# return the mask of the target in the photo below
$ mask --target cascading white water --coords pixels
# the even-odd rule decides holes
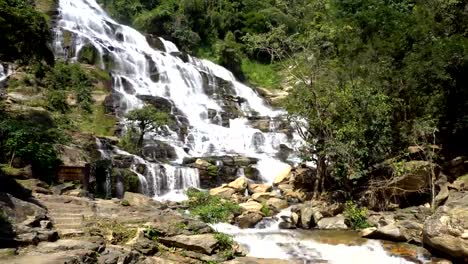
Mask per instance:
[[[214,229],[220,232],[232,235],[235,241],[245,247],[249,251],[248,256],[260,258],[270,258],[296,260],[306,263],[356,264],[369,263],[394,264],[407,264],[414,263],[402,258],[394,256],[390,256],[385,250],[380,242],[375,240],[370,240],[361,245],[346,245],[342,244],[334,245],[316,241],[313,236],[308,236],[301,232],[292,230],[283,230],[278,227],[282,217],[289,217],[291,214],[291,209],[287,208],[271,219],[265,218],[253,229],[240,229],[239,227],[224,223],[220,223],[212,225]],[[419,255],[420,264],[430,262]]]
[[[257,167],[265,181],[272,182],[276,172],[286,165],[275,158],[281,143],[291,147],[296,140],[290,140],[287,135],[272,129],[268,132],[263,132],[250,126],[247,117],[253,115],[265,117],[269,119],[283,115],[285,111],[273,110],[252,89],[237,81],[231,72],[209,61],[187,56],[186,63],[180,58],[170,54],[179,53],[177,48],[173,43],[159,38],[164,47],[165,51],[156,50],[151,47],[144,36],[132,28],[119,24],[109,17],[94,0],[59,0],[60,19],[56,28],[55,53],[62,57],[74,50],[72,61],[84,46],[91,44],[99,51],[101,67],[106,68],[112,72],[114,93],[120,95],[119,107],[126,111],[143,106],[142,96],[149,96],[163,98],[171,103],[189,123],[186,134],[182,138],[168,127],[164,136],[154,133],[148,136],[152,139],[167,143],[175,149],[178,158],[171,161],[179,169],[174,170],[169,164],[147,164],[153,171],[143,175],[146,179],[146,184],[150,184],[147,189],[156,195],[163,195],[162,190],[197,186],[196,173],[190,170],[181,170],[180,166],[184,157],[194,157],[220,155],[241,155],[260,159]],[[243,100],[239,104],[240,115],[228,119],[228,125],[221,126],[221,114],[226,106],[222,99],[227,90],[228,96]],[[66,49],[64,33],[73,34],[73,41]],[[209,117],[209,111],[215,112],[218,119]],[[175,184],[178,178],[184,178],[181,184]],[[207,85],[212,89],[211,94],[207,94]],[[220,82],[227,87],[221,87]],[[130,92],[127,86],[131,86]]]

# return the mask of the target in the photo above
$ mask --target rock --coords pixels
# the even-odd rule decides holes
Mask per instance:
[[[255,212],[251,212],[247,211],[248,212],[245,212],[236,218],[236,221],[237,225],[241,228],[250,228],[254,227],[257,223],[261,221],[263,217],[260,213]]]
[[[89,43],[83,46],[78,52],[77,58],[78,62],[93,65],[97,65],[100,61],[100,57],[98,49],[93,45],[93,44]]]
[[[426,161],[414,160],[403,163],[398,170],[402,171],[401,175],[392,180],[388,185],[395,189],[395,196],[403,190],[407,192],[415,192],[419,191],[424,188],[428,187],[428,180],[431,176],[431,168],[437,169],[437,165],[431,163]],[[439,174],[437,170],[436,176]]]
[[[294,189],[311,190],[313,190],[313,187],[315,183],[316,171],[314,168],[306,167],[297,167],[293,172],[292,176],[290,180],[292,185],[293,185]]]
[[[300,214],[301,224],[302,228],[310,229],[316,225],[316,222],[314,218],[315,211],[314,208],[306,206],[300,210]]]
[[[262,206],[263,208],[262,204],[255,201],[250,201],[243,203],[242,203],[238,205],[246,211],[251,212],[257,212],[257,213],[261,212]]]
[[[363,237],[367,237],[372,233],[376,231],[378,229],[375,227],[368,227],[370,228],[365,228],[359,231],[360,235]]]
[[[75,189],[75,185],[72,183],[69,182],[58,185],[51,187],[53,194],[57,195],[61,195],[68,191]]]
[[[468,174],[463,176],[462,176],[456,179],[452,184],[447,187],[449,187],[458,191],[468,191]]]
[[[254,193],[251,198],[256,201],[260,202],[261,203],[268,201],[271,198],[276,198],[277,196],[277,194],[272,192],[267,192],[269,193]]]
[[[291,173],[292,167],[288,165],[287,165],[278,172],[273,183],[274,186],[278,185],[282,183],[285,183],[289,181],[291,176],[290,173]]]
[[[142,154],[147,160],[155,162],[158,161],[165,161],[177,159],[177,154],[174,148],[170,145],[164,142],[155,140],[156,141],[145,142],[145,144],[143,147]]]
[[[209,193],[211,195],[221,196],[221,197],[229,199],[230,198],[236,193],[236,190],[233,189],[228,187],[219,187],[210,190]]]
[[[243,257],[239,258],[236,258],[236,259],[225,262],[223,263],[226,264],[298,264],[303,263],[303,261],[295,260],[272,259],[270,258],[266,259],[250,257]]]
[[[137,95],[137,98],[155,107],[157,110],[169,113],[173,112],[173,111],[175,107],[173,102],[165,98],[156,96],[146,95]]]
[[[248,184],[248,188],[249,192],[254,194],[257,193],[263,193],[270,192],[272,190],[272,186],[268,184],[256,184],[250,183],[252,184]]]
[[[203,234],[199,235],[180,235],[171,237],[167,237],[159,238],[159,242],[167,246],[172,247],[177,247],[192,251],[199,252],[205,254],[212,255],[218,246],[218,241],[213,234]]]
[[[142,239],[138,239],[138,241],[132,245],[132,248],[137,251],[144,255],[153,255],[158,252],[158,248],[156,244],[151,240],[144,238],[140,238]]]
[[[152,206],[156,206],[160,205],[154,200],[150,197],[146,196],[142,194],[129,192],[125,192],[122,200],[125,200],[129,202],[130,206],[143,207],[148,208]]]
[[[265,203],[269,206],[276,208],[278,210],[284,209],[288,207],[288,202],[282,199],[276,198],[271,198]]]
[[[247,187],[248,183],[248,179],[246,177],[242,176],[243,177],[240,177],[234,181],[228,184],[228,188],[229,187],[233,189],[237,192],[241,193],[245,191]]]
[[[341,214],[333,217],[329,217],[323,218],[317,222],[317,228],[322,229],[348,229],[347,225],[345,223],[345,217]]]
[[[284,222],[280,222],[278,227],[281,229],[296,229],[296,227],[294,223],[290,222],[282,221]]]
[[[291,215],[291,220],[294,225],[299,226],[300,224],[300,215],[298,213],[294,212],[292,212]]]
[[[35,204],[15,198],[11,194],[5,193],[0,193],[0,210],[4,212],[9,218],[13,223],[22,223],[26,221],[28,225],[35,225],[40,226],[40,221],[48,219],[47,218],[45,209]]]
[[[407,239],[403,233],[401,232],[399,227],[395,224],[390,224],[383,227],[378,228],[373,232],[363,237],[366,237],[364,238],[379,239],[392,241],[399,242],[405,242],[408,240]]]
[[[468,230],[468,193],[464,192],[460,192],[451,194],[444,206],[439,207],[433,215],[427,218],[424,224],[423,235],[423,241],[425,245],[431,249],[448,257],[455,261],[460,261],[460,263],[468,262],[468,240],[464,238]]]
[[[155,49],[166,52],[165,48],[164,44],[159,37],[155,36],[151,34],[145,34],[145,37],[149,45],[154,49]]]
[[[61,251],[78,250],[87,250],[97,252],[100,247],[101,249],[102,245],[100,244],[94,243],[84,240],[65,239],[61,239],[55,242],[44,242],[39,244],[36,249],[38,252],[45,253],[49,253]]]

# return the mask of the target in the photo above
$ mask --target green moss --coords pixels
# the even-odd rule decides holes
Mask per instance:
[[[50,20],[50,16],[54,15],[56,13],[58,5],[58,1],[56,0],[35,0],[35,7],[38,11],[47,15],[48,20]]]
[[[21,169],[14,168],[7,164],[0,164],[0,172],[1,170],[4,174],[9,176],[16,177],[21,175],[22,171]]]
[[[122,206],[130,206],[130,204],[128,200],[122,200],[121,203]]]
[[[272,211],[270,207],[264,202],[262,202],[262,206],[261,211],[263,215],[267,217],[272,215]]]
[[[243,73],[247,76],[247,80],[252,84],[256,86],[263,87],[269,89],[279,89],[281,84],[282,78],[280,74],[281,69],[281,65],[277,63],[275,64],[264,64],[246,59],[242,60],[242,69]]]

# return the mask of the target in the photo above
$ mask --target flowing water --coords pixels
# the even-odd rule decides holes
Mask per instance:
[[[153,49],[147,41],[146,37],[130,27],[121,25],[108,16],[94,0],[60,0],[59,5],[60,16],[55,30],[56,36],[54,44],[56,54],[64,58],[74,60],[81,49],[91,44],[99,51],[99,66],[110,71],[113,79],[113,93],[118,99],[116,103],[121,115],[130,110],[144,106],[142,99],[146,95],[170,103],[172,112],[177,118],[178,125],[185,125],[186,133],[181,133],[172,127],[164,127],[164,133],[152,133],[145,140],[161,141],[173,148],[177,156],[166,162],[152,162],[105,143],[105,139],[98,139],[97,143],[103,159],[110,160],[120,155],[132,158],[131,170],[137,174],[140,180],[142,192],[159,199],[181,200],[185,198],[182,191],[189,187],[200,187],[199,170],[182,165],[183,158],[190,157],[240,155],[259,159],[256,166],[265,182],[273,181],[275,173],[282,170],[287,165],[276,158],[282,143],[293,150],[295,144],[300,144],[297,136],[280,132],[278,122],[285,113],[281,110],[271,109],[254,90],[237,81],[231,72],[209,61],[187,56],[184,60],[175,44],[159,38],[163,50]],[[258,228],[242,230],[234,226],[223,224],[213,226],[218,230],[233,235],[238,242],[249,248],[249,256],[271,258],[294,259],[302,260],[306,263],[316,263],[322,261],[329,263],[408,263],[403,259],[389,256],[378,242],[369,242],[358,245],[333,245],[318,242],[300,232],[279,230],[277,220],[264,220]],[[252,117],[269,120],[268,131],[261,131],[251,125]],[[230,101],[234,101],[236,115],[231,115],[233,106],[226,102],[226,94]],[[109,175],[106,184],[107,195],[111,193]],[[2,67],[0,71],[0,80],[6,76]],[[294,162],[295,156],[288,156],[289,161]],[[238,170],[238,176],[243,175],[244,170]],[[222,162],[217,160],[217,165],[222,166]]]
[[[379,241],[360,238],[357,234],[350,231],[321,231],[317,232],[308,230],[283,230],[279,228],[279,224],[282,218],[290,216],[290,208],[281,211],[275,218],[265,218],[252,229],[240,229],[239,227],[224,223],[220,223],[212,225],[214,229],[220,232],[232,235],[237,242],[247,249],[248,256],[260,258],[270,258],[296,260],[302,263],[316,263],[357,264],[369,263],[390,264],[405,264],[414,263],[403,258],[395,256],[390,256],[386,251],[384,247]],[[416,256],[418,263],[423,263],[430,262],[422,256]]]
[[[164,135],[153,133],[146,138],[167,143],[176,150],[177,157],[165,164],[155,163],[149,166],[155,171],[143,175],[151,186],[145,191],[150,194],[161,195],[168,191],[180,192],[180,187],[196,186],[197,181],[193,179],[194,173],[180,169],[183,159],[189,157],[240,155],[259,159],[257,168],[265,182],[272,182],[277,172],[287,165],[276,158],[282,144],[292,148],[299,142],[297,136],[282,133],[275,129],[275,121],[286,113],[281,110],[274,110],[251,88],[237,81],[230,71],[209,61],[187,56],[185,60],[180,59],[178,48],[171,42],[159,38],[164,50],[152,49],[145,36],[130,27],[121,25],[108,16],[94,0],[60,0],[59,8],[60,16],[55,32],[55,54],[64,57],[70,56],[72,60],[77,60],[76,56],[83,47],[92,44],[99,52],[101,67],[111,71],[113,82],[113,93],[118,95],[118,108],[123,112],[142,107],[145,103],[140,99],[144,97],[162,98],[171,104],[173,114],[177,115],[178,124],[187,126],[186,133],[181,134],[166,126]],[[270,120],[270,131],[263,132],[251,126],[249,120],[253,117]],[[178,185],[175,177],[183,178],[183,182]],[[164,167],[164,174],[157,169]],[[294,156],[288,157],[293,162]]]

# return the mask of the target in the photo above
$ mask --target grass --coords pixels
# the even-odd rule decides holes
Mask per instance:
[[[272,215],[272,211],[268,205],[264,202],[262,202],[262,206],[261,211],[266,217],[267,215],[267,217]]]
[[[121,223],[114,221],[103,220],[103,221],[94,222],[96,223],[92,227],[87,230],[90,235],[95,235],[103,237],[111,237],[110,242],[111,244],[115,244],[122,245],[124,244],[136,236],[137,230],[134,228],[129,227]]]
[[[211,196],[206,192],[195,190],[188,190],[186,194],[190,198],[186,203],[189,208],[191,214],[199,217],[203,221],[207,223],[226,222],[228,221],[231,215],[237,215],[241,213],[241,209],[238,204],[232,202],[221,198],[217,196]]]
[[[93,112],[89,115],[80,115],[81,110],[75,109],[74,117],[76,117],[71,119],[75,121],[77,126],[80,131],[85,132],[91,133],[95,135],[102,136],[113,136],[116,122],[116,119],[112,116],[105,113],[104,105],[97,103],[95,103],[92,107]]]
[[[278,63],[270,64],[265,64],[246,59],[242,60],[242,70],[247,77],[248,81],[252,84],[256,86],[265,88],[270,89],[280,89],[281,87],[282,76],[279,74],[282,69],[282,65]]]

